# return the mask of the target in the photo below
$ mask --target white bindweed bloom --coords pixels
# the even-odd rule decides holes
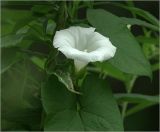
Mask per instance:
[[[94,62],[99,61],[101,62],[107,60],[111,58],[115,55],[116,49],[116,47],[112,45],[112,44],[109,39],[109,38],[106,37],[97,32],[95,32],[95,28],[89,27],[91,28],[85,28],[77,26],[72,26],[72,27],[62,30],[56,32],[53,42],[54,47],[56,48],[63,53],[66,57],[74,60],[74,63],[77,71],[78,71],[84,67],[90,62]]]

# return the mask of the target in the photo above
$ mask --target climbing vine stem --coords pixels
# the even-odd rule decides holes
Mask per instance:
[[[128,94],[131,93],[135,82],[137,78],[137,76],[133,76],[131,79],[131,80],[125,82],[126,91]],[[126,113],[128,105],[128,102],[124,102],[122,105],[122,118],[124,121]]]

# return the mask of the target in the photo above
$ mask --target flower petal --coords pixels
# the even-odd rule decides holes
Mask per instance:
[[[59,48],[57,49],[62,52],[67,58],[74,59],[77,70],[79,70],[90,62],[100,61],[104,61],[109,59],[113,57],[114,56],[116,51],[116,47],[112,45],[112,44],[109,39],[109,38],[106,37],[97,32],[93,32],[95,31],[95,28],[90,28],[74,27],[74,26],[67,29],[59,31],[57,31],[55,36],[54,39],[53,44],[55,48]]]
[[[54,37],[54,39],[53,44],[55,48],[63,47],[64,46],[75,47],[75,38],[71,35],[73,34],[71,34],[65,29],[66,30],[57,31]]]
[[[116,47],[112,45],[112,44],[109,39],[109,38],[106,37],[102,35],[97,32],[94,32],[92,35],[91,39],[88,41],[88,45],[87,49],[90,53],[91,59],[92,57],[91,62],[99,61],[103,61],[107,60],[111,58],[115,55],[116,49]]]
[[[70,27],[68,30],[67,28],[68,32],[70,32],[75,39],[76,42],[74,43],[76,44],[75,47],[76,48],[80,50],[83,50],[86,45],[87,42],[90,35],[90,34],[94,33],[95,29],[96,28],[89,27],[91,28],[84,28],[78,26],[74,26]]]
[[[61,47],[66,45],[70,45],[72,47],[76,48],[80,50],[84,50],[82,49],[84,48],[86,44],[90,34],[94,32],[95,28],[89,27],[91,28],[84,28],[77,26],[74,26],[70,27],[70,28],[59,31],[57,31],[54,38],[54,42],[53,43],[55,48]]]
[[[90,56],[89,53],[81,51],[71,47],[69,47],[65,46],[67,47],[62,47],[58,49],[60,51],[68,58],[81,61],[90,62],[91,58],[90,60]]]

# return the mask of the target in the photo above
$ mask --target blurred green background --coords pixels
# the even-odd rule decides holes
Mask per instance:
[[[49,1],[1,1],[1,37],[15,32],[18,28],[23,26],[28,22],[35,18],[40,18],[44,16],[48,13],[48,17],[52,17],[56,18],[57,16],[56,12],[58,7],[54,6],[54,10],[52,10],[54,4],[59,2]],[[147,108],[125,118],[124,125],[126,131],[134,130],[145,131],[159,131],[159,105],[154,105],[154,106]],[[150,95],[159,95],[159,69],[155,68],[157,69],[153,71],[153,77],[152,81],[147,77],[138,77],[134,85],[133,93],[140,93]],[[136,7],[148,11],[158,19],[159,19],[159,1],[134,1],[132,4]],[[46,55],[50,52],[49,51],[50,45],[46,45],[40,41],[40,38],[36,38],[38,34],[32,33],[35,35],[34,37],[37,41],[31,44],[31,40],[23,41],[23,47],[28,47],[35,53],[40,52]],[[105,9],[110,12],[119,16],[131,17],[133,14],[127,10],[120,7],[108,4],[103,4],[99,5],[97,4],[94,8],[101,8]],[[9,62],[13,64],[12,60],[6,60],[8,54],[9,58],[19,58],[18,53],[15,57],[15,50],[9,49],[2,49],[2,68],[6,66],[3,66]],[[124,84],[119,80],[112,77],[107,78],[111,83],[114,93],[125,92],[124,88]],[[131,29],[132,33],[136,36],[143,35],[143,28],[139,26],[134,25]],[[36,118],[41,116],[41,104],[35,109],[34,113],[37,112],[35,120],[35,127],[39,122],[40,118]],[[7,95],[12,94],[12,92],[16,92],[14,90],[9,93],[5,93],[3,90],[3,86],[5,88],[8,82],[4,75],[2,78],[3,84],[2,82],[2,94]],[[86,8],[81,8],[78,12],[78,18],[85,19],[86,15]],[[2,125],[2,129],[6,130],[5,129],[9,127],[14,127],[8,122],[3,120]],[[154,55],[154,59],[150,60],[151,63],[157,62],[159,55]],[[119,1],[115,2],[110,0],[111,3],[115,3],[126,4],[126,1]],[[2,117],[7,116],[3,112],[5,113],[3,108],[7,106],[2,104]],[[20,41],[22,38],[13,38],[14,41]],[[39,101],[35,100],[31,103],[39,103]],[[28,122],[32,122],[32,118],[29,117]],[[43,5],[42,9],[36,5]],[[39,78],[36,76],[32,78]],[[128,5],[132,3],[128,2]],[[33,69],[28,72],[32,72]],[[20,69],[23,71],[26,69]],[[13,103],[17,103],[14,100]],[[26,64],[31,63],[30,61]],[[1,74],[6,74],[5,72]],[[18,75],[20,79],[20,77],[22,76]],[[36,72],[36,69],[33,71]],[[18,86],[18,82],[16,85]],[[142,19],[144,18],[139,17]],[[16,122],[15,127],[16,129]],[[159,44],[158,47],[159,50]],[[40,29],[35,29],[38,30]],[[32,34],[31,35],[33,38]]]

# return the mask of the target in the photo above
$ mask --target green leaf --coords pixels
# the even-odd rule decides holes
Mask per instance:
[[[120,5],[120,7],[124,8],[130,11],[135,13],[136,14],[140,16],[146,20],[147,20],[158,27],[159,27],[159,23],[158,19],[151,14],[149,12],[142,9],[136,8],[137,7],[132,7]]]
[[[72,92],[78,94],[80,94],[80,92],[76,91],[74,88],[71,76],[69,72],[59,71],[57,71],[53,74],[57,76],[59,81],[64,84],[67,89]]]
[[[23,9],[23,10],[10,9],[6,8],[2,8],[2,19],[1,17],[2,23],[1,30],[2,36],[10,34],[14,34],[16,30],[17,31],[20,28],[28,24],[28,22],[32,20],[33,18],[31,12],[28,10]]]
[[[129,18],[121,17],[121,18],[124,22],[125,24],[136,25],[143,26],[151,29],[152,30],[159,31],[159,27],[156,26],[151,24],[139,19],[133,18]]]
[[[5,72],[7,69],[8,69],[15,63],[21,59],[20,55],[17,51],[19,50],[16,48],[2,48],[1,51],[1,73]]]
[[[41,41],[45,42],[46,41],[46,37],[47,37],[45,33],[45,29],[44,25],[45,21],[44,23],[45,20],[44,19],[40,20],[42,19],[38,20],[35,20],[31,21],[28,23],[26,23],[26,25],[20,28],[16,31],[16,35],[14,36],[23,36],[23,38],[21,39],[29,41],[27,40],[29,40],[33,42],[33,41],[36,42],[43,42]]]
[[[46,29],[46,33],[50,35],[53,35],[54,31],[56,27],[56,24],[53,20],[49,19],[47,25]]]
[[[9,8],[11,9],[5,8],[3,8],[2,13],[3,13],[2,18],[3,16],[3,20],[10,20],[14,22],[15,24],[16,22],[28,17],[31,17],[31,13],[30,10],[24,10],[26,9],[22,10],[14,9]]]
[[[32,21],[27,25],[30,27],[29,34],[31,35],[30,38],[31,39],[33,39],[33,35],[35,39],[36,37],[37,40],[40,39],[38,40],[43,41],[45,39],[45,35],[43,23],[39,21]]]
[[[114,95],[118,102],[121,104],[124,102],[127,102],[132,104],[136,104],[136,105],[129,108],[126,113],[125,116],[128,116],[135,113],[140,111],[148,107],[152,106],[156,104],[159,104],[159,96],[157,95],[155,96],[145,95],[130,93],[132,94],[125,94],[121,93],[123,94],[119,93],[121,94],[116,94]]]
[[[72,76],[73,69],[71,69],[72,67],[73,66],[68,63],[70,63],[63,54],[59,53],[56,49],[53,49],[50,53],[50,54],[45,64],[45,69],[48,75],[49,74],[53,74],[58,77],[58,80],[65,85],[68,90],[74,93],[79,94],[81,94],[77,91],[76,91],[73,85]]]
[[[27,33],[29,30],[30,29],[29,26],[23,26],[23,27],[17,30],[16,33],[18,35]]]
[[[15,46],[21,42],[24,36],[24,34],[11,34],[9,35],[3,36],[1,40],[1,47],[8,47]]]
[[[144,10],[139,8],[128,6],[122,5],[124,4],[114,3],[109,3],[112,5],[120,7],[130,11],[131,12],[139,16],[148,21],[154,25],[158,27],[159,27],[159,20],[154,16],[147,11]]]
[[[39,67],[39,68],[44,69],[45,61],[45,59],[42,59],[35,56],[33,56],[32,58],[31,56],[31,61]]]
[[[156,71],[160,69],[160,63],[156,63],[152,65],[152,71]]]
[[[147,58],[151,60],[152,59],[157,60],[158,62],[159,50],[159,39],[158,38],[148,37],[142,36],[138,36],[137,39],[142,45],[143,50]]]
[[[57,49],[52,49],[45,64],[45,69],[48,75],[49,74],[53,74],[58,70],[59,72],[59,70],[64,72],[68,72],[70,68],[70,64],[69,66],[70,61],[65,58],[67,57],[63,56],[65,55],[57,51]],[[74,71],[70,70],[70,73]]]
[[[16,23],[13,30],[15,32],[20,29],[26,26],[32,21],[35,19],[33,16],[29,15],[29,16],[18,21]]]
[[[12,67],[2,74],[1,79],[2,84],[1,87],[1,95],[2,95],[1,99],[2,103],[1,102],[2,110],[2,120],[5,120],[10,122],[11,123],[16,123],[19,127],[23,125],[23,129],[20,130],[40,130],[41,112],[42,106],[41,108],[40,93],[41,84],[45,76],[46,75],[42,72],[32,63],[30,61],[24,60],[25,61],[20,61],[12,66]],[[8,130],[13,129],[11,128],[4,128]],[[2,129],[3,131],[3,127],[2,125]]]
[[[8,20],[2,20],[2,19],[1,17],[2,22],[1,20],[1,36],[2,36],[12,33],[14,27],[14,23],[12,21]],[[3,15],[3,14],[2,13],[2,15]]]
[[[87,18],[91,25],[93,26],[101,33],[105,36],[109,38],[113,45],[115,45],[117,48],[116,54],[115,55],[109,62],[114,66],[124,72],[136,75],[143,75],[151,77],[152,74],[149,62],[147,60],[144,56],[141,49],[139,45],[134,37],[127,28],[123,21],[118,17],[106,11],[100,9],[94,10],[95,9],[91,9],[87,11]]]
[[[121,93],[123,94],[116,94],[114,95],[118,102],[122,102],[137,103],[153,103],[155,104],[159,103],[159,96],[157,95],[158,96],[153,96],[138,94],[133,94],[135,93],[129,94],[125,94]]]
[[[118,69],[114,67],[114,66],[107,62],[106,63],[102,63],[98,62],[99,63],[95,63],[96,67],[97,67],[101,70],[98,71],[101,72],[105,74],[120,80],[123,81],[127,80],[126,79],[125,73],[124,73]]]
[[[49,55],[45,64],[45,69],[48,75],[49,74],[54,74],[55,70],[57,64],[56,59],[58,55],[58,51],[56,49],[52,49],[49,54]]]
[[[93,75],[88,75],[83,83],[81,88],[79,89],[82,94],[83,95],[74,94],[68,91],[63,84],[59,82],[57,77],[52,75],[53,76],[50,76],[46,84],[42,89],[42,100],[44,108],[47,114],[47,117],[45,123],[45,131],[85,131],[108,131],[106,130],[112,131],[123,130],[123,127],[121,117],[116,103],[109,87],[105,81],[100,79]]]
[[[143,103],[141,103],[133,107],[128,110],[127,111],[125,116],[128,116],[138,112],[148,107],[155,105],[156,104],[152,103],[146,102],[148,103],[145,102]]]

